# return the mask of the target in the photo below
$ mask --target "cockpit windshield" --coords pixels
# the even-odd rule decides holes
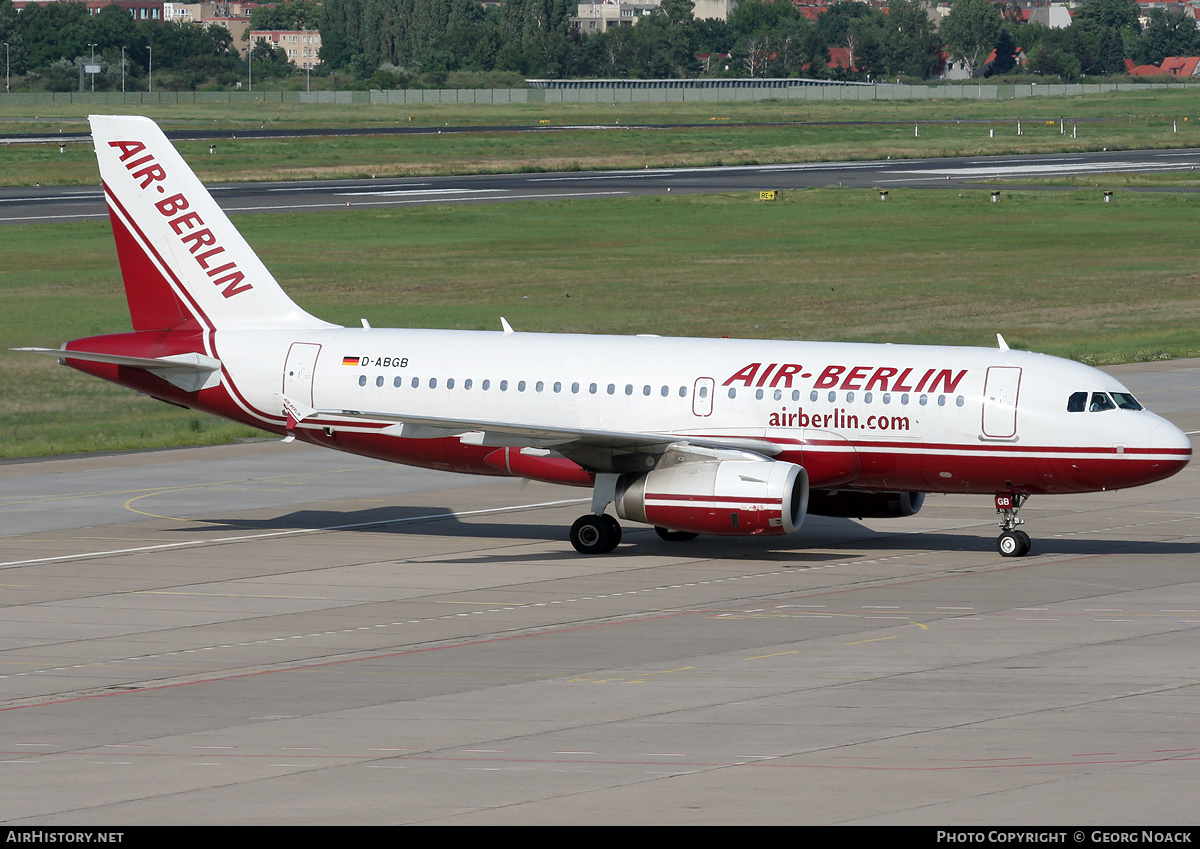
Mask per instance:
[[[1099,412],[1116,409],[1133,410],[1140,410],[1144,409],[1131,393],[1117,392],[1112,393],[1079,391],[1071,394],[1068,399],[1067,406],[1067,412]]]

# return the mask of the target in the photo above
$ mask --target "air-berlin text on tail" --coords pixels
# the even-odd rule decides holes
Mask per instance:
[[[829,365],[824,368],[812,384],[813,389],[837,389],[849,391],[938,392],[953,393],[968,370],[907,368],[892,367]],[[790,363],[755,363],[745,365],[721,384],[725,386],[741,382],[745,387],[792,388],[794,375],[803,379],[813,378],[813,374],[804,370],[802,365]]]
[[[222,294],[226,299],[252,289],[252,284],[245,282],[245,276],[234,261],[222,262],[220,255],[225,253],[225,248],[217,243],[217,236],[205,226],[199,214],[190,210],[190,205],[184,194],[176,193],[153,204],[161,214],[169,218],[168,224],[195,259],[200,267],[216,286],[223,287]],[[167,178],[166,170],[156,162],[152,153],[147,153],[144,142],[134,141],[109,141],[109,146],[121,150],[119,159],[144,191],[157,182],[154,188],[157,193],[166,195],[166,188],[162,184]]]

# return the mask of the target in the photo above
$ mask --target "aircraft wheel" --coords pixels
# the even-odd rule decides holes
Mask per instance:
[[[660,526],[655,526],[654,529],[657,535],[663,540],[671,542],[688,541],[698,537],[698,533],[679,531],[673,531]]]
[[[997,538],[997,550],[1003,557],[1023,557],[1030,551],[1031,542],[1027,534],[1017,531],[1005,531]]]
[[[602,553],[607,553],[612,551],[620,544],[622,537],[622,529],[617,519],[607,514],[605,514],[601,517],[607,527],[609,535],[609,539]]]
[[[619,524],[609,516],[589,514],[581,517],[574,522],[570,531],[570,540],[574,548],[581,554],[599,554],[611,552],[620,542],[621,533]]]

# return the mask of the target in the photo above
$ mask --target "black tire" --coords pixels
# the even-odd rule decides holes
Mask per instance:
[[[997,550],[1003,557],[1021,557],[1027,554],[1032,543],[1024,532],[1012,531],[1005,531],[998,538],[996,544]]]
[[[578,553],[591,555],[607,553],[613,550],[620,541],[620,527],[609,516],[589,514],[581,517],[575,521],[570,530],[570,541]],[[612,528],[616,524],[616,533]]]
[[[601,518],[607,527],[609,539],[602,553],[608,553],[612,551],[620,544],[622,537],[622,529],[617,519],[605,513]]]

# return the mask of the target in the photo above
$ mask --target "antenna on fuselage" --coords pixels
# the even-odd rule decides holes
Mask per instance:
[[[500,318],[504,335],[510,335],[515,332],[513,329],[504,317]]]
[[[1008,345],[1001,334],[997,333],[996,335],[999,348],[1002,351],[1006,351],[1010,350]]]

